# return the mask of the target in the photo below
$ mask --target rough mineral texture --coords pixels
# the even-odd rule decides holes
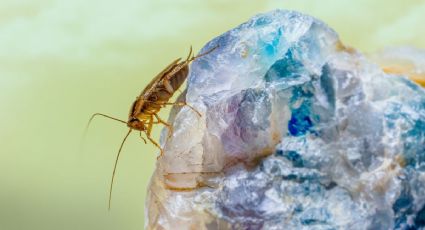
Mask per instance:
[[[159,159],[148,192],[146,219],[148,229],[383,229],[425,229],[425,90],[404,75],[402,70],[392,71],[373,63],[384,63],[384,55],[379,55],[381,62],[373,62],[354,49],[345,47],[339,40],[338,35],[323,22],[297,12],[278,10],[255,16],[247,22],[210,41],[200,53],[219,45],[213,52],[195,61],[191,66],[186,97],[186,101],[202,113],[201,118],[188,107],[175,108],[170,119],[175,129],[169,140],[165,130],[161,138],[166,153]]]
[[[395,74],[399,74],[406,75],[414,81],[423,86],[425,86],[425,50],[421,50],[410,47],[392,47],[394,48],[389,48],[377,54],[372,55],[372,59],[376,62],[380,64],[383,70],[388,73]]]

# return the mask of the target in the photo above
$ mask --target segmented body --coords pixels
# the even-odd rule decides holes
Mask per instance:
[[[145,132],[148,139],[161,150],[161,156],[162,154],[162,148],[151,137],[152,126],[155,124],[163,124],[169,129],[169,136],[172,132],[172,127],[158,116],[158,112],[166,105],[174,105],[187,106],[200,115],[194,108],[184,102],[174,103],[169,103],[170,99],[178,88],[182,85],[188,76],[189,68],[189,64],[196,59],[200,57],[208,54],[218,47],[215,47],[204,53],[194,57],[192,55],[192,49],[190,49],[189,55],[184,61],[180,61],[181,59],[177,59],[170,64],[149,83],[137,98],[130,110],[127,126],[131,129]]]
[[[136,118],[141,121],[147,125],[149,124],[155,115],[159,112],[161,108],[165,106],[173,95],[176,90],[179,89],[186,79],[189,71],[188,62],[190,59],[179,63],[180,59],[178,59],[173,62],[154,78],[148,86],[146,87],[133,104],[129,116],[129,120]]]

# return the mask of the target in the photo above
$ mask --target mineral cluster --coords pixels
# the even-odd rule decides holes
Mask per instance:
[[[207,43],[201,53],[218,46],[213,52],[195,61],[191,66],[186,95],[181,98],[202,113],[201,117],[188,107],[175,108],[170,118],[175,130],[169,139],[165,129],[161,138],[165,153],[158,161],[148,192],[146,224],[148,229],[397,229],[425,229],[425,89],[401,73],[385,69],[355,50],[343,45],[334,31],[321,21],[298,12],[278,10],[255,16],[246,22]]]

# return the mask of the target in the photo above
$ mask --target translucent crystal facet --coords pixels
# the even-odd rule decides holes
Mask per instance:
[[[201,53],[218,45],[218,49],[192,63],[185,100],[203,114],[200,118],[191,108],[175,109],[170,120],[175,130],[169,140],[164,130],[162,141],[166,152],[159,160],[150,185],[147,204],[147,227],[154,229],[265,229],[416,229],[425,227],[425,90],[401,74],[387,71],[360,53],[343,45],[335,32],[319,20],[296,12],[278,10],[255,16],[247,22],[223,34],[206,44]]]

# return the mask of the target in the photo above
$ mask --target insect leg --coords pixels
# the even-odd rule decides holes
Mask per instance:
[[[200,112],[198,111],[193,107],[185,102],[174,102],[170,103],[166,102],[168,103],[161,103],[161,105],[170,105],[183,106],[187,106],[193,111],[197,113],[200,118],[202,116]]]
[[[154,123],[153,118],[153,116],[150,116],[149,121],[147,128],[147,133],[146,131],[147,136],[150,136],[151,134],[152,128]]]
[[[150,137],[151,136],[146,134],[147,138],[149,139],[151,143],[155,145],[155,146],[159,148],[160,152],[160,156],[157,157],[157,159],[162,156],[164,152],[163,151],[163,150],[159,144],[154,140]]]
[[[153,118],[152,116],[149,121],[149,123],[146,131],[142,131],[145,132],[146,136],[150,141],[153,144],[160,149],[160,156],[158,158],[163,155],[163,150],[159,144],[154,140],[152,139],[150,135],[151,135],[152,127],[154,123]]]
[[[167,127],[169,132],[168,135],[168,137],[172,137],[171,136],[173,132],[173,128],[172,125],[169,124],[163,120],[155,113],[154,115],[158,121],[160,123]]]
[[[142,133],[140,130],[139,134],[140,138],[144,141],[145,144],[147,144],[147,142],[145,138],[143,136],[142,138]]]

